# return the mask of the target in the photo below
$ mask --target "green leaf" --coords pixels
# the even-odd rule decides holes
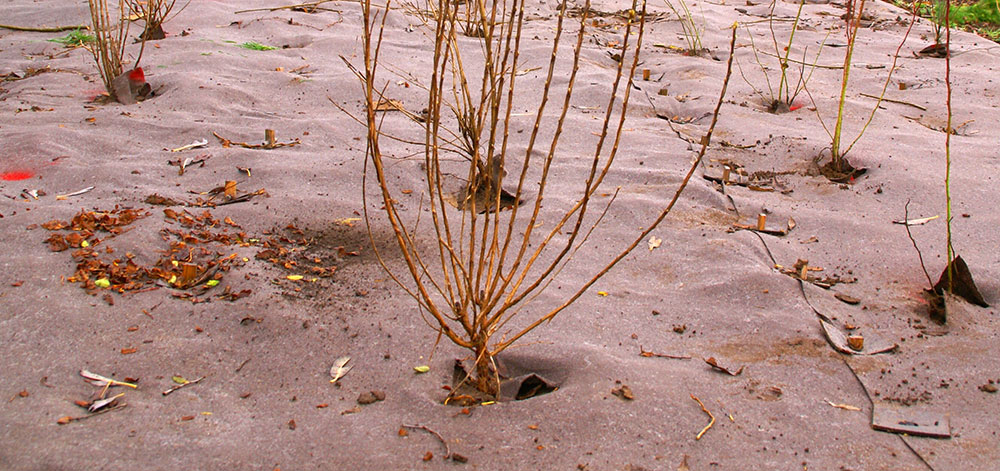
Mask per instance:
[[[255,42],[251,41],[249,42],[245,42],[237,46],[247,49],[260,51],[264,51],[275,50],[275,47],[262,44]]]
[[[206,282],[206,284],[207,286],[212,287],[216,286],[219,284],[219,280],[213,279]]]
[[[416,373],[421,374],[426,373],[430,371],[430,367],[426,365],[421,365],[413,368]]]
[[[100,288],[108,288],[110,287],[110,283],[108,279],[106,278],[101,278],[94,281],[95,286],[99,287]]]
[[[180,376],[173,376],[172,379],[175,383],[180,384],[187,384],[189,381],[184,378]]]
[[[72,47],[81,46],[87,43],[95,41],[95,37],[86,33],[81,29],[77,29],[70,32],[65,36],[57,38],[48,39],[48,41],[62,44],[67,47]]]

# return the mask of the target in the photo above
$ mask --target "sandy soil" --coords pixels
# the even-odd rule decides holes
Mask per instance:
[[[508,368],[537,371],[560,386],[556,392],[530,399],[468,408],[442,405],[454,360],[466,353],[436,340],[409,299],[376,264],[364,225],[355,221],[361,211],[364,129],[329,102],[360,112],[360,85],[339,56],[360,61],[360,15],[355,3],[325,3],[334,12],[235,11],[279,5],[277,1],[197,1],[166,24],[167,39],[149,43],[141,63],[156,96],[131,106],[91,103],[103,89],[89,54],[47,40],[66,34],[0,30],[0,225],[3,229],[0,348],[5,373],[0,399],[0,468],[16,470],[125,469],[668,469],[989,470],[1000,464],[996,384],[1000,379],[996,310],[954,301],[946,327],[931,322],[921,292],[928,285],[901,220],[908,200],[910,217],[942,217],[911,229],[933,278],[944,268],[944,62],[913,54],[928,45],[932,27],[921,20],[904,46],[886,97],[906,103],[885,102],[849,157],[869,172],[843,185],[818,175],[815,157],[830,143],[805,93],[790,114],[767,114],[753,89],[767,89],[749,42],[768,50],[767,4],[696,2],[692,7],[710,54],[691,58],[664,46],[684,46],[680,24],[655,3],[643,54],[651,79],[638,80],[612,185],[623,187],[608,219],[540,303],[559,301],[561,290],[578,286],[668,201],[694,156],[722,84],[731,23],[747,23],[737,41],[735,74],[706,160],[670,217],[653,234],[664,242],[656,249],[639,248],[572,307],[501,357]],[[997,45],[956,32],[953,62],[955,124],[952,176],[954,246],[968,263],[987,302],[1000,302],[997,199]],[[861,31],[847,100],[846,136],[857,135],[878,94],[906,28],[905,11],[875,3],[874,25]],[[170,259],[214,264],[218,286],[177,291],[160,282],[121,294],[70,280],[85,251],[106,263],[175,271]],[[599,104],[614,70],[607,43],[620,19],[611,15],[589,36],[562,152],[586,154]],[[430,63],[420,18],[401,9],[389,14],[384,60],[417,83]],[[794,47],[814,53],[825,40],[819,65],[838,65],[843,55],[842,5],[808,2]],[[28,26],[82,24],[89,18],[85,1],[55,8],[28,0],[0,4],[1,23]],[[951,439],[907,437],[871,429],[874,406],[950,423]],[[527,70],[547,64],[556,3],[531,3],[522,63]],[[113,387],[121,408],[61,425],[59,419],[88,414],[74,403],[101,392],[78,375],[83,369],[119,380],[136,379],[139,388]],[[841,329],[856,327],[870,345],[896,343],[895,352],[844,356],[828,343],[813,307]],[[53,220],[68,222],[80,214],[111,214],[88,240],[90,247],[53,251]],[[702,175],[718,175],[722,158],[753,172],[771,172],[770,192],[729,184],[725,192]],[[819,68],[808,83],[816,107],[828,125],[834,120],[840,70]],[[237,195],[265,191],[243,202],[207,208],[148,204],[150,194],[194,203],[227,181],[237,181]],[[801,260],[848,281],[828,290],[799,282],[774,268]],[[403,158],[392,168],[399,188],[415,189],[400,202],[414,215],[419,209],[421,176],[417,160]],[[776,227],[793,217],[797,226],[784,237],[731,230],[733,223],[751,224],[762,211]],[[422,108],[420,89],[395,76],[386,91],[414,112]],[[275,129],[277,140],[299,144],[267,150],[223,146],[217,137],[259,144],[265,129]],[[573,201],[573,177],[549,187],[552,205]],[[346,354],[354,367],[337,385],[329,383],[332,362]],[[393,258],[386,225],[374,220],[375,241]],[[468,463],[445,460],[445,447],[431,432],[402,425],[426,425]],[[710,356],[742,373],[730,377],[701,361]],[[538,87],[545,74],[540,69],[523,75],[525,91]],[[176,376],[199,381],[164,396]],[[778,3],[778,19],[794,17],[796,4]],[[359,395],[382,392],[385,400],[359,406]],[[237,47],[248,40],[278,48],[264,52]],[[611,394],[618,382],[630,386],[632,401]],[[204,159],[179,175],[174,160]],[[692,396],[699,398],[717,421],[698,439],[709,418]],[[170,149],[205,139],[206,147],[173,153]],[[571,176],[585,171],[571,160],[559,169]],[[761,55],[773,84],[778,64]],[[693,358],[641,357],[641,350]],[[601,1],[596,9],[612,13],[623,6]],[[387,126],[404,126],[399,114],[387,117]],[[835,298],[835,293],[859,299],[853,306]],[[191,252],[175,243],[187,236]]]

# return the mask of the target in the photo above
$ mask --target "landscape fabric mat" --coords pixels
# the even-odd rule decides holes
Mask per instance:
[[[93,102],[105,91],[89,53],[50,40],[67,34],[0,29],[0,267],[0,354],[4,370],[0,393],[0,468],[11,470],[108,469],[708,469],[990,470],[999,464],[997,309],[950,300],[946,326],[930,321],[922,292],[928,284],[901,218],[940,217],[910,228],[932,278],[945,267],[945,60],[916,54],[933,40],[932,24],[919,19],[902,50],[884,102],[847,158],[868,172],[841,184],[818,173],[831,141],[817,117],[834,122],[844,48],[842,4],[809,1],[804,5],[792,55],[819,64],[789,113],[769,114],[755,90],[767,90],[759,60],[774,83],[778,62],[751,49],[770,50],[769,5],[752,2],[690,2],[707,54],[686,56],[681,25],[664,3],[650,3],[640,69],[650,69],[648,81],[637,75],[618,156],[606,188],[621,188],[604,221],[542,297],[543,302],[573,291],[647,225],[669,200],[696,154],[722,87],[733,21],[739,22],[733,77],[706,157],[669,217],[651,234],[663,242],[655,249],[642,244],[563,313],[523,338],[498,361],[556,384],[555,391],[534,398],[465,407],[442,404],[455,361],[468,353],[437,339],[414,303],[378,266],[361,213],[366,129],[346,113],[363,116],[362,86],[341,58],[362,68],[361,13],[356,2],[326,2],[317,12],[246,10],[281,6],[280,1],[195,1],[165,23],[166,39],[147,42],[141,63],[154,96],[131,106]],[[1000,47],[967,33],[953,32],[952,234],[954,248],[965,259],[987,304],[1000,302],[998,103],[996,80]],[[615,68],[610,39],[621,32],[623,3],[600,1],[591,7],[605,14],[585,38],[577,86],[558,153],[587,156]],[[846,102],[845,139],[853,140],[866,121],[907,27],[908,11],[873,1],[870,23],[859,32]],[[427,27],[416,8],[393,2],[381,50],[385,93],[416,115],[424,108],[430,58]],[[527,94],[544,83],[559,3],[531,1],[526,8],[518,81]],[[1,23],[24,27],[88,24],[87,2],[49,3],[9,0],[0,5]],[[872,430],[872,401],[901,415],[946,418],[951,438],[924,438]],[[422,210],[422,152],[393,155],[393,185],[411,190],[397,202],[410,216]],[[817,311],[837,328],[896,349],[869,355],[841,354],[828,342]],[[120,293],[84,278],[74,251],[85,250],[138,286]],[[548,183],[547,205],[573,204],[590,163],[568,161],[561,170],[581,176]],[[403,268],[370,178],[372,233],[391,267]],[[111,387],[106,397],[125,394],[94,417],[73,401],[89,401],[102,390],[79,375],[82,370],[138,385]],[[734,163],[769,186],[718,184],[704,177],[721,173],[721,162]],[[781,272],[801,261],[842,282],[825,289]],[[149,279],[185,264],[193,265],[183,291]],[[781,236],[734,229],[733,224],[755,225],[760,213],[771,227],[796,226]],[[785,35],[799,4],[778,1],[775,27]],[[263,143],[265,129],[274,129],[277,149],[252,149],[224,142]],[[525,101],[512,126],[530,131],[533,103]],[[349,356],[350,371],[331,384],[330,367]],[[73,220],[90,228],[88,249],[74,235]],[[387,129],[406,120],[387,111]],[[202,147],[170,151],[203,140]],[[239,47],[252,42],[275,49]]]

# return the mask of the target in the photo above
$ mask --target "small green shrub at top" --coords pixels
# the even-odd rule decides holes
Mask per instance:
[[[951,5],[949,23],[952,25],[964,25],[974,23],[986,23],[994,25],[1000,25],[1000,2],[997,0],[981,0],[973,4],[963,5]],[[945,23],[945,2],[940,1],[935,4],[935,15],[939,24]]]

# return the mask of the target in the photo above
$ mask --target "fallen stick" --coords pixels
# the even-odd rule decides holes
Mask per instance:
[[[221,136],[217,133],[213,131],[212,134],[219,140],[223,147],[240,146],[249,149],[266,149],[268,150],[287,146],[292,147],[301,144],[300,140],[296,138],[288,142],[266,142],[262,144],[250,144],[246,142],[238,142],[227,139]]]
[[[844,404],[833,403],[833,402],[828,400],[824,400],[827,404],[833,407],[849,411],[861,411],[861,409],[855,406]]]
[[[692,394],[689,394],[691,398],[697,402],[700,406],[703,412],[705,412],[710,418],[709,424],[704,427],[696,436],[696,440],[700,440],[705,433],[713,426],[715,422],[715,418],[713,414],[707,410],[707,409],[700,399],[699,399]]]
[[[320,9],[317,8],[320,4],[327,3],[334,0],[322,0],[320,1],[275,7],[271,7],[248,9],[236,11],[234,14],[247,13],[245,12],[267,11],[271,12],[281,10],[299,8],[308,9],[306,8]],[[331,9],[323,8],[324,11],[338,11]]]
[[[189,385],[197,383],[206,378],[206,376],[203,376],[197,379],[188,381],[172,387],[162,392],[162,396],[166,396],[173,392],[177,390],[185,387]]]
[[[103,409],[93,413],[82,416],[73,417],[69,416],[64,416],[57,420],[57,424],[64,425],[74,421],[78,421],[82,420],[126,407],[128,404],[121,404],[109,408]]]
[[[68,194],[61,195],[57,195],[55,200],[64,200],[70,197],[81,195],[91,191],[95,188],[95,186],[91,186]]]
[[[683,355],[674,355],[657,353],[650,351],[645,351],[640,344],[640,351],[639,355],[642,357],[652,357],[672,359],[691,359],[691,356]]]
[[[908,102],[887,98],[882,97],[880,101],[884,101],[899,104],[911,106],[926,112],[926,107]],[[875,99],[880,99],[880,97],[873,95],[864,93],[860,93],[861,96],[870,98]]]
[[[463,463],[467,461],[467,458],[457,453],[453,454],[450,450],[450,448],[447,442],[440,434],[426,426],[422,425],[412,425],[402,424],[401,428],[418,429],[423,430],[433,435],[442,443],[445,448],[445,452],[444,459],[451,459],[458,462]]]
[[[36,32],[59,32],[71,30],[76,30],[80,29],[89,30],[90,28],[85,25],[62,26],[52,27],[27,27],[21,26],[0,24],[0,28],[8,29],[17,31]]]

